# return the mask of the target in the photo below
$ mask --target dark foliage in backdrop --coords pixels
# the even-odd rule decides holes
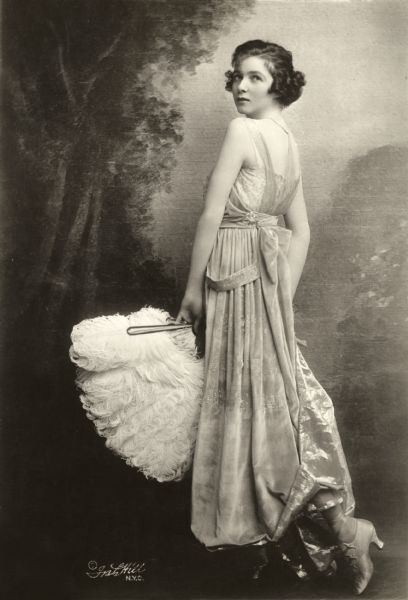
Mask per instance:
[[[163,555],[172,547],[174,551],[189,539],[189,481],[176,486],[151,483],[108,452],[85,418],[73,384],[74,370],[68,359],[69,335],[73,324],[96,315],[133,312],[147,303],[175,311],[182,292],[167,271],[165,263],[155,255],[147,232],[152,220],[149,206],[155,193],[168,188],[177,146],[183,139],[183,117],[177,97],[180,73],[194,74],[197,65],[212,58],[221,30],[226,30],[238,16],[251,10],[252,0],[163,1],[157,0],[6,0],[3,7],[3,115],[3,223],[2,296],[3,478],[7,482],[3,494],[5,543],[10,562],[10,577],[19,586],[19,598],[37,582],[42,585],[43,599],[47,583],[74,589],[89,560],[144,560]]]

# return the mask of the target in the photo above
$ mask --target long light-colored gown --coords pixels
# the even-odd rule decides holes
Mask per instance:
[[[354,502],[349,473],[339,436],[331,399],[314,376],[301,353],[295,336],[289,264],[286,258],[292,232],[278,224],[278,216],[285,214],[296,195],[303,193],[298,147],[292,133],[281,118],[256,119],[240,118],[257,157],[256,167],[242,167],[231,191],[207,267],[205,288],[206,310],[205,355],[205,385],[194,457],[192,480],[191,528],[196,538],[210,550],[283,541],[289,529],[295,525],[305,549],[319,571],[327,570],[333,557],[331,544],[325,544],[316,532],[319,515],[313,512],[312,498],[319,489],[334,489],[347,514],[353,514]],[[285,173],[280,173],[274,168],[273,151],[277,136],[286,133],[288,150]]]

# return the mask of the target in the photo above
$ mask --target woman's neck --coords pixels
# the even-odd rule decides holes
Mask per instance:
[[[282,118],[283,109],[279,107],[275,108],[268,109],[259,114],[255,116],[247,115],[247,118],[259,120],[257,119],[266,119],[270,118],[275,119],[282,119],[283,117]]]

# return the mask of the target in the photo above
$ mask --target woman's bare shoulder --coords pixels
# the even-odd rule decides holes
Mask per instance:
[[[247,129],[245,121],[247,120],[245,117],[239,116],[231,119],[228,124],[227,129],[237,133],[239,136],[239,134],[244,135],[247,131]]]
[[[244,162],[246,162],[252,158],[249,150],[251,146],[250,141],[251,135],[245,122],[247,117],[238,116],[231,119],[228,123],[225,135],[225,140],[228,139],[229,143],[233,145],[235,151],[244,157]]]

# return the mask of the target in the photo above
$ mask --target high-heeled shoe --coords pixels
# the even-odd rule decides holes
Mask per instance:
[[[258,560],[256,565],[252,568],[251,575],[251,579],[258,580],[262,578],[264,569],[269,566],[269,558],[267,549],[265,544],[258,549]]]
[[[256,580],[257,580],[261,579],[264,570],[268,565],[268,563],[262,563],[253,568],[253,569],[251,573],[251,579]]]
[[[375,544],[380,551],[384,547],[384,542],[378,538],[374,525],[370,521],[363,519],[355,519],[357,524],[356,533],[354,539],[350,542],[341,542],[339,546],[341,554],[340,561],[346,575],[351,578],[354,593],[359,596],[366,588],[373,574],[374,568],[369,551],[371,542]]]

